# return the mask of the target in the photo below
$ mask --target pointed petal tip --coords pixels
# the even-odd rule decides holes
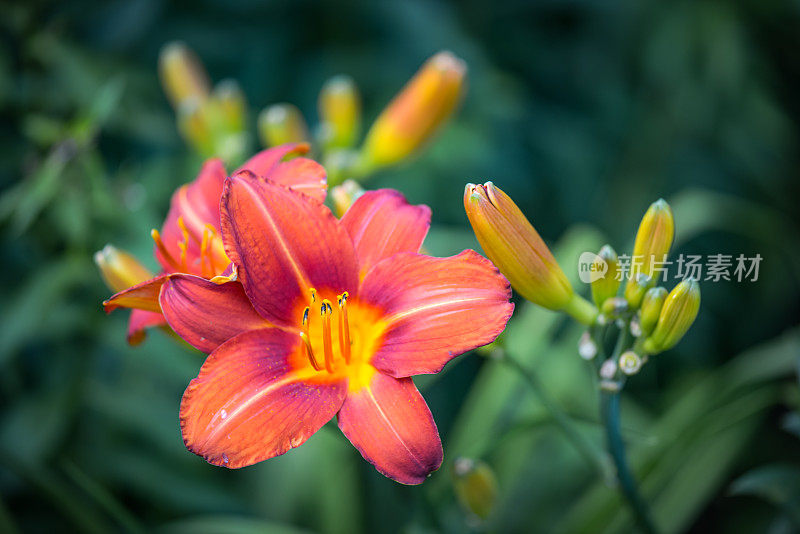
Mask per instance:
[[[439,433],[428,406],[410,378],[396,379],[379,372],[374,374],[370,383],[359,391],[349,393],[338,415],[338,424],[341,430],[366,460],[373,464],[380,473],[401,484],[412,485],[420,484],[442,465],[443,451]]]

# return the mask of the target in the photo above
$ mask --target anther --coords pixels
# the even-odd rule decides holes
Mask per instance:
[[[332,313],[332,307],[330,301],[323,299],[321,307],[321,313],[323,324],[323,344],[325,363],[325,367],[329,373],[333,373],[333,353],[331,335],[331,322],[330,317]]]
[[[311,288],[309,289],[311,296],[311,301],[313,304],[316,300],[316,290],[315,288]]]
[[[339,335],[340,351],[344,357],[346,363],[350,364],[350,336],[347,312],[347,303],[348,293],[345,292],[337,298],[340,311],[339,316]]]

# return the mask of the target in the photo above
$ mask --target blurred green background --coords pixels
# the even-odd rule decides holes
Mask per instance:
[[[623,432],[644,493],[663,531],[791,532],[800,530],[800,328],[800,247],[798,121],[800,117],[800,3],[789,1],[615,1],[307,2],[113,0],[106,2],[3,2],[0,31],[0,256],[5,273],[0,288],[0,532],[165,532],[176,533],[325,532],[626,532],[632,528],[630,515],[616,494],[553,425],[550,417],[514,370],[474,354],[459,357],[442,374],[417,381],[436,418],[445,445],[445,465],[420,487],[403,487],[379,475],[331,424],[287,455],[236,472],[210,466],[183,448],[177,418],[179,398],[203,360],[157,330],[137,349],[125,344],[126,312],[105,316],[99,302],[108,296],[91,256],[109,242],[131,251],[155,270],[149,229],[161,226],[173,188],[194,178],[201,161],[185,147],[157,78],[158,50],[178,38],[195,50],[215,81],[230,77],[240,82],[249,104],[251,132],[259,109],[274,102],[291,101],[315,122],[317,91],[329,76],[348,72],[361,87],[366,119],[371,120],[428,56],[450,48],[469,64],[469,92],[454,120],[416,160],[377,175],[366,187],[390,186],[433,208],[434,226],[425,247],[438,256],[477,246],[462,209],[463,184],[492,179],[520,204],[573,278],[578,255],[610,241],[620,252],[629,250],[639,219],[651,201],[664,196],[676,210],[676,253],[763,256],[759,281],[704,283],[701,315],[683,342],[646,365],[623,392]],[[506,349],[538,376],[590,441],[603,447],[591,368],[575,354],[580,329],[557,315],[520,302],[505,337]],[[459,455],[484,460],[498,475],[500,494],[489,521],[481,526],[459,506],[452,487],[452,463]]]

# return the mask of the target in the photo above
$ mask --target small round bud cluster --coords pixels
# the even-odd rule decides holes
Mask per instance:
[[[592,338],[588,331],[582,335],[578,344],[578,351],[580,356],[585,360],[590,360],[594,359],[598,352],[598,348],[597,345]]]
[[[626,351],[619,357],[619,367],[622,372],[627,375],[633,375],[639,372],[643,364],[643,360],[639,356],[639,355],[632,351]]]

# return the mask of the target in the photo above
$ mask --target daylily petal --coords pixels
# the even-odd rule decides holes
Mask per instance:
[[[358,282],[355,254],[350,238],[328,208],[299,193],[259,178],[244,170],[227,180],[222,199],[222,225],[223,239],[228,256],[237,265],[239,278],[255,309],[269,321],[279,325],[296,326],[300,318],[296,316],[299,297],[307,300],[310,288],[338,293],[345,291],[355,294]]]
[[[294,154],[306,154],[311,148],[307,143],[294,143],[280,146],[259,152],[244,164],[236,171],[248,170],[257,176],[267,179],[299,191],[321,202],[325,200],[327,185],[325,169],[315,161],[305,158],[295,158],[285,162],[281,161],[287,156]]]
[[[403,195],[397,191],[389,189],[366,192],[357,199],[340,220],[352,238],[358,256],[360,272],[362,276],[376,263],[399,252],[418,252],[430,227],[431,209],[426,205],[410,205]]]
[[[117,293],[102,303],[107,314],[118,308],[132,308],[159,313],[161,312],[158,300],[160,289],[170,275],[166,274],[161,274],[151,279]]]
[[[158,326],[165,326],[166,322],[162,313],[133,309],[129,318],[127,340],[130,345],[138,345],[145,339],[145,329]]]
[[[435,258],[417,254],[401,253],[381,262],[368,272],[362,284],[360,299],[382,308],[385,314],[386,331],[383,343],[371,360],[374,366],[392,376],[399,377],[438,372],[453,357],[491,342],[502,332],[513,311],[513,304],[509,303],[510,287],[508,282],[489,261],[470,249],[455,256],[447,258]]]
[[[296,370],[289,361],[300,340],[298,336],[275,329],[262,329],[243,333],[222,345],[207,358],[197,378],[193,379],[183,396],[180,413],[181,431],[187,448],[213,464],[233,468],[243,467],[284,453],[301,444],[332,418],[342,405],[347,388],[345,379],[327,383],[310,381],[308,367],[303,371]]]
[[[160,305],[166,321],[177,334],[190,344],[202,352],[210,353],[227,340],[245,331],[272,326],[258,314],[252,306],[239,282],[230,282],[218,284],[193,275],[173,275],[162,287],[160,295]]]
[[[283,160],[286,156],[294,154],[297,155],[307,153],[310,149],[310,145],[306,143],[291,143],[260,151],[243,164],[234,174],[244,170],[248,170],[257,176],[264,177],[268,175],[277,164]]]
[[[269,180],[291,188],[302,193],[319,202],[324,202],[327,190],[326,170],[316,161],[306,158],[299,157],[279,164],[265,177]]]
[[[427,405],[410,378],[395,379],[378,372],[373,375],[370,384],[356,391],[349,392],[338,415],[338,424],[341,430],[367,461],[373,464],[380,473],[403,484],[419,484],[433,471],[439,468],[443,459],[443,451],[437,428]]]
[[[219,231],[219,204],[226,173],[223,163],[220,159],[211,159],[204,164],[198,176],[192,183],[181,186],[173,195],[169,211],[161,232],[161,238],[169,254],[176,260],[180,258],[181,252],[178,244],[184,240],[183,231],[177,221],[180,217],[192,236],[202,236],[207,225],[211,225],[215,230]],[[199,239],[188,239],[187,244],[187,263],[190,268],[195,264],[195,259],[199,258],[201,244]],[[174,267],[156,246],[154,255],[165,270],[173,271]]]

